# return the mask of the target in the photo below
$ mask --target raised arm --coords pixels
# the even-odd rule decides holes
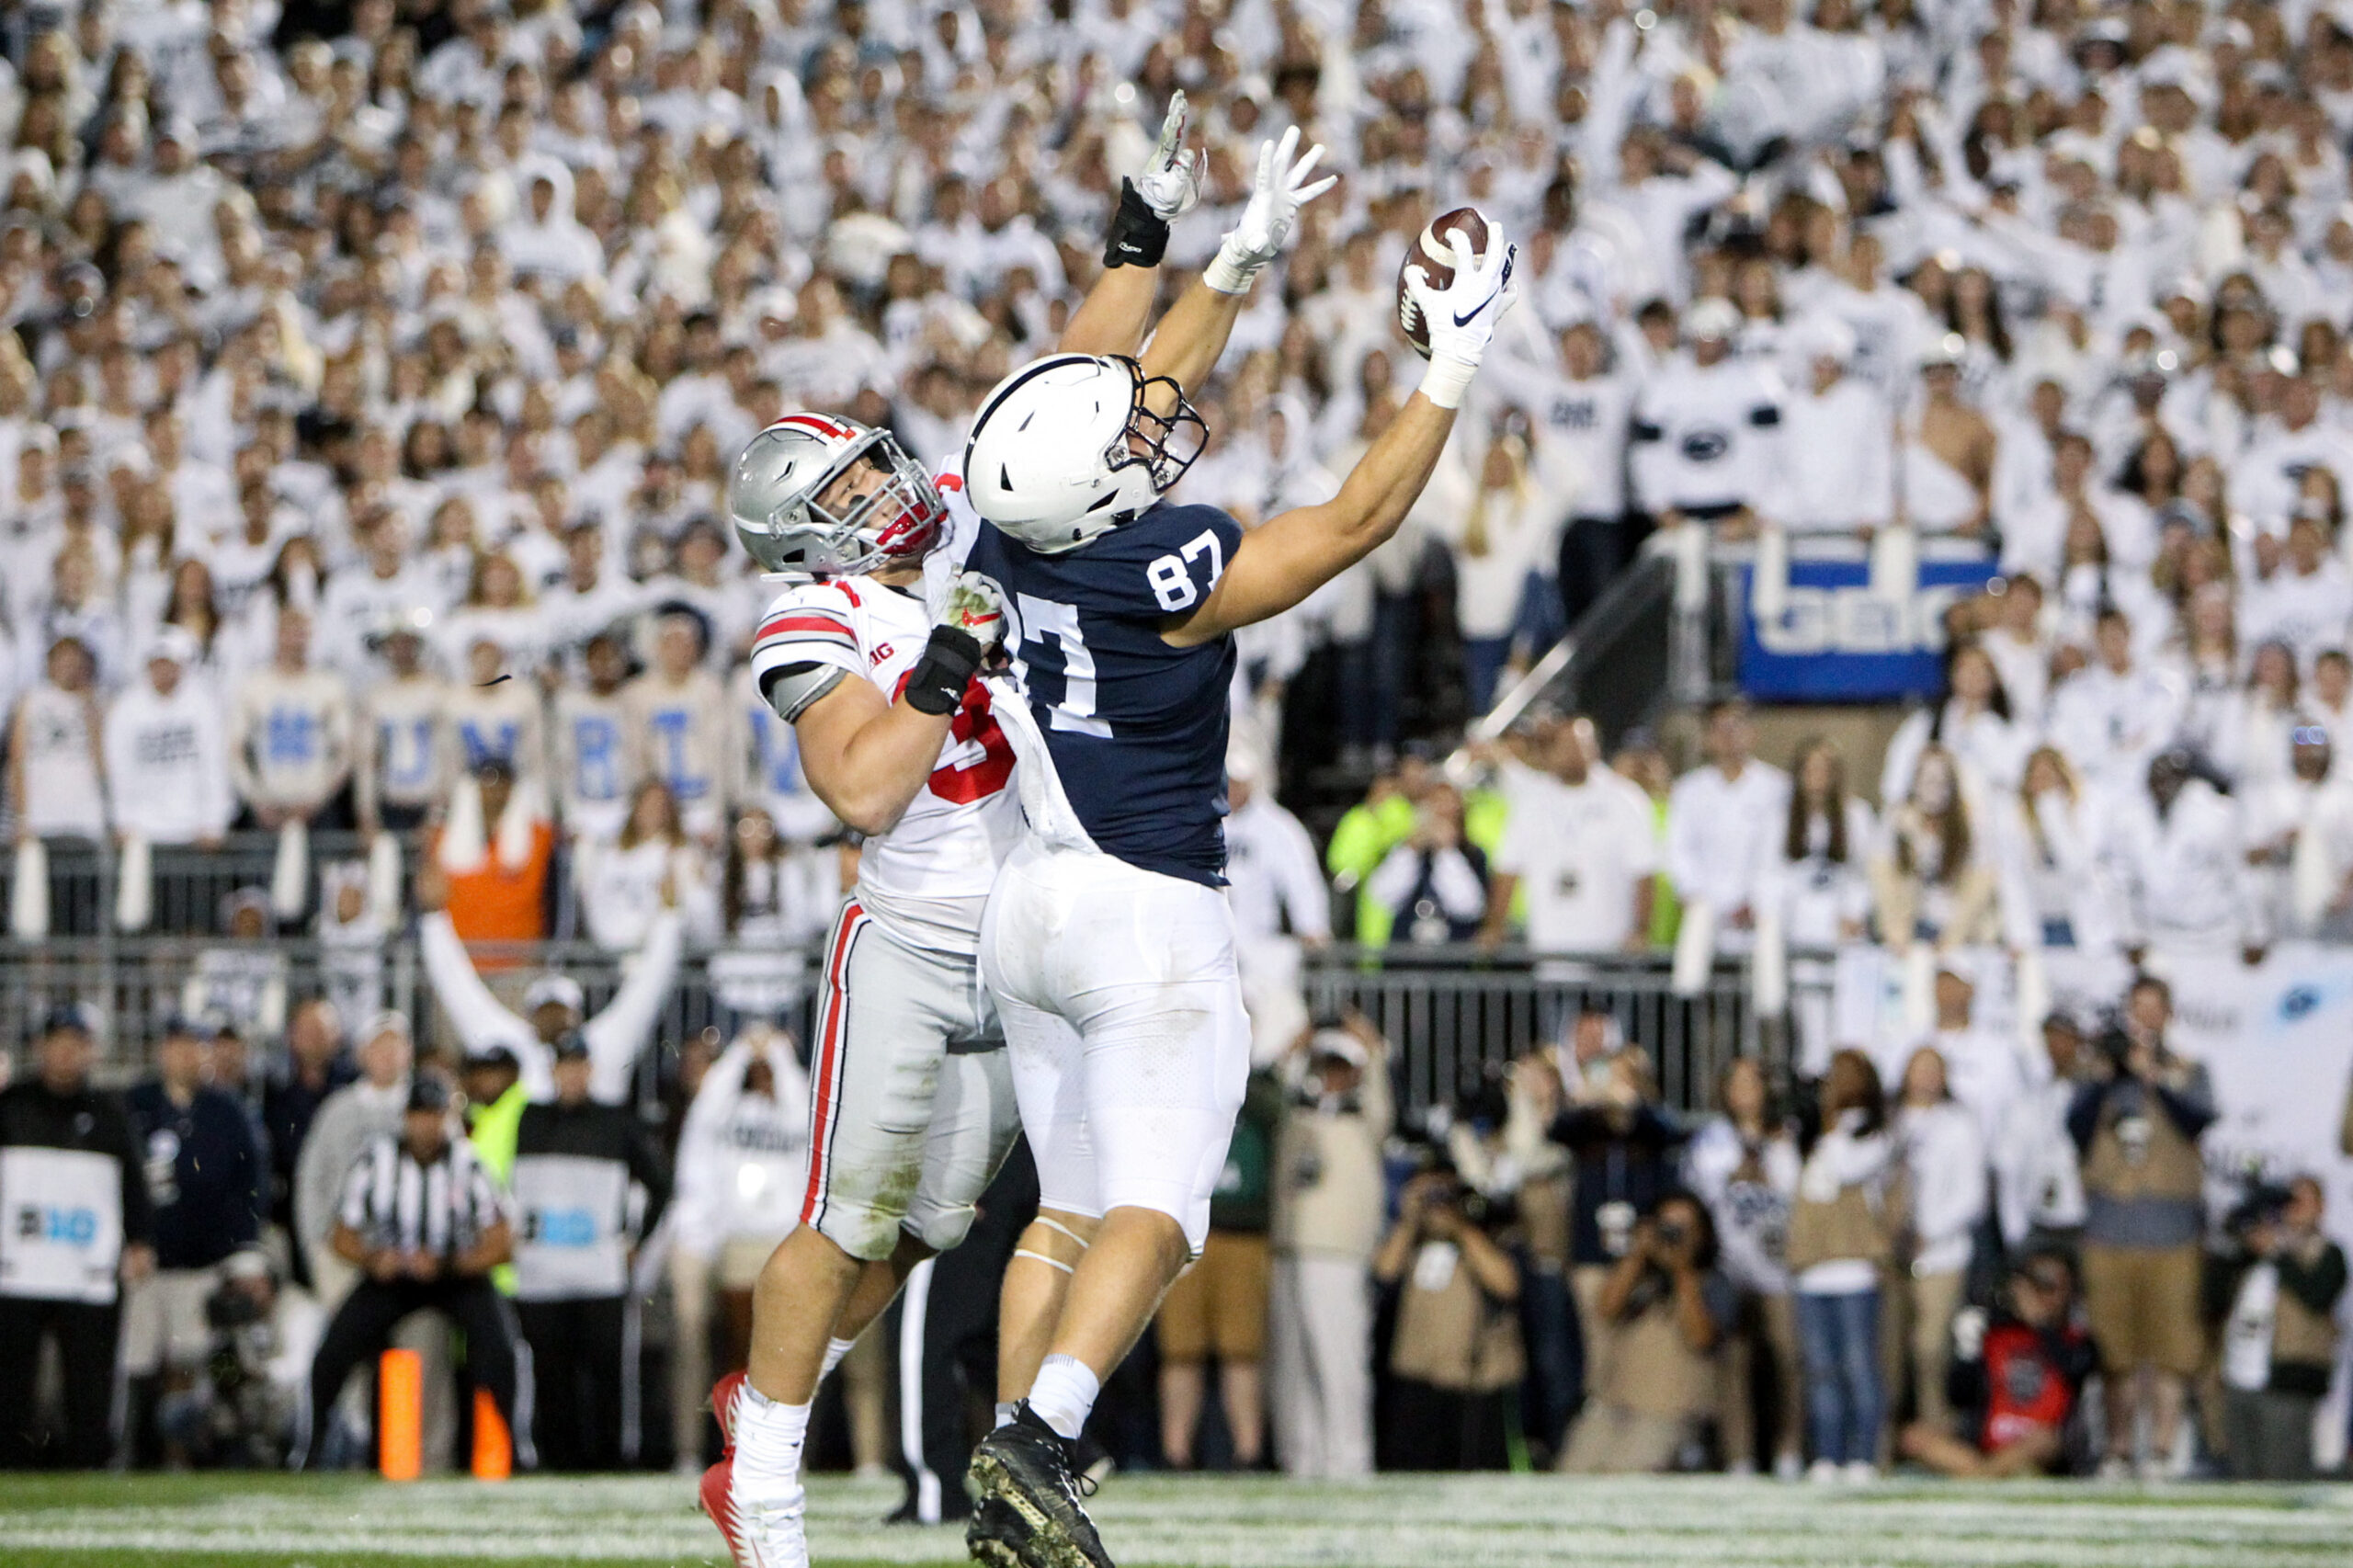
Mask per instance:
[[[1142,342],[1157,292],[1160,264],[1169,234],[1169,224],[1197,203],[1202,162],[1199,151],[1183,146],[1188,110],[1186,97],[1180,89],[1173,95],[1154,151],[1139,175],[1122,179],[1120,201],[1106,244],[1103,271],[1068,323],[1056,347],[1059,352],[1134,356]]]
[[[1496,322],[1511,303],[1517,251],[1491,222],[1489,250],[1483,259],[1460,235],[1449,231],[1455,277],[1444,290],[1432,289],[1417,270],[1406,285],[1429,324],[1432,359],[1420,388],[1363,454],[1333,501],[1280,514],[1244,539],[1214,587],[1188,617],[1164,629],[1164,639],[1175,646],[1192,646],[1289,609],[1395,534],[1443,453],[1461,400],[1494,335]]]
[[[1279,140],[1261,142],[1253,194],[1234,229],[1223,236],[1218,255],[1165,317],[1140,358],[1147,377],[1169,377],[1189,392],[1202,383],[1217,364],[1256,276],[1279,255],[1295,225],[1299,207],[1332,187],[1337,176],[1310,179],[1324,151],[1320,143],[1295,158],[1301,132],[1294,125]]]

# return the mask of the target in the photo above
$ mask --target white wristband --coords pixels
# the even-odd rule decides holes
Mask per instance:
[[[1433,358],[1424,374],[1418,390],[1436,406],[1450,410],[1458,408],[1478,369],[1478,361],[1453,358]]]
[[[1222,245],[1217,255],[1204,270],[1203,280],[1212,290],[1230,295],[1246,293],[1266,264],[1262,261],[1238,262],[1231,258],[1226,246]]]

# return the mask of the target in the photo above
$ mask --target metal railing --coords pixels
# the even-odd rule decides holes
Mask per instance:
[[[1490,1068],[1508,1062],[1590,1006],[1612,1015],[1628,1039],[1652,1052],[1667,1103],[1690,1109],[1704,1106],[1723,1066],[1737,1054],[1776,1055],[1776,1034],[1750,1006],[1745,972],[1722,965],[1697,996],[1673,995],[1664,958],[1537,956],[1515,949],[1337,947],[1311,956],[1302,980],[1310,1007],[1358,1008],[1393,1042],[1401,1103],[1409,1113],[1458,1099]],[[425,1040],[439,1039],[430,987],[414,934],[404,934],[358,956],[295,937],[250,943],[176,937],[65,937],[35,944],[0,941],[0,1040],[26,1040],[48,1009],[70,999],[97,1004],[107,1024],[100,1075],[117,1085],[145,1072],[153,1042],[169,1015],[194,1002],[191,979],[227,977],[210,1000],[232,1013],[273,983],[286,1006],[320,994],[337,1001],[353,1028],[375,1007],[398,1007],[417,1020]],[[710,1027],[729,1035],[749,1017],[777,1015],[805,1042],[813,953],[689,953],[641,1071],[640,1094],[652,1097],[674,1070],[677,1046]],[[491,983],[515,1001],[527,976],[551,968],[580,981],[592,1014],[621,983],[622,960],[586,944],[568,942],[480,949]],[[267,1050],[269,1029],[244,1028]]]
[[[1607,741],[1614,742],[1628,730],[1650,720],[1667,699],[1677,621],[1674,611],[1675,563],[1664,555],[1644,554],[1609,584],[1575,626],[1523,676],[1472,729],[1475,738],[1492,740],[1503,734],[1524,713],[1540,703],[1592,717]]]

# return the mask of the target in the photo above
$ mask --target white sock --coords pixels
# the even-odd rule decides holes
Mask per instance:
[[[1067,1354],[1051,1354],[1045,1358],[1028,1400],[1033,1411],[1064,1439],[1077,1438],[1101,1390],[1098,1378],[1081,1361]]]
[[[829,1339],[821,1369],[819,1382],[833,1372],[855,1346],[856,1340],[835,1337]]]
[[[999,1401],[995,1403],[995,1419],[993,1424],[994,1427],[1001,1427],[1014,1421],[1017,1402],[1008,1401]]]
[[[788,1506],[796,1506],[801,1490],[799,1471],[812,1410],[811,1403],[792,1405],[772,1401],[746,1383],[737,1410],[734,1476],[745,1496]]]

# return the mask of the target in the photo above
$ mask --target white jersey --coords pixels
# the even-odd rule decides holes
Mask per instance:
[[[977,950],[981,910],[1000,864],[1020,834],[1020,817],[1008,790],[1015,755],[993,715],[987,688],[975,680],[954,720],[938,767],[891,830],[864,846],[856,897],[892,934],[918,947],[938,944],[968,955]],[[843,676],[864,677],[892,701],[927,643],[933,619],[920,590],[886,587],[865,576],[795,585],[775,598],[762,618],[750,657],[752,672],[781,715],[793,721]],[[949,511],[947,538],[926,564],[927,586],[951,574],[968,548],[978,523],[962,495],[961,476],[949,471],[938,480]]]

